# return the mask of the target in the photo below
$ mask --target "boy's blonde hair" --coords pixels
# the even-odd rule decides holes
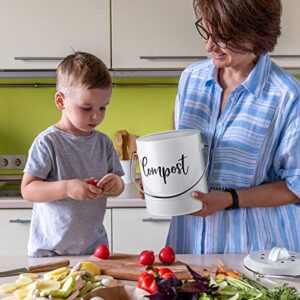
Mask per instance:
[[[75,53],[64,58],[62,62],[58,66],[56,74],[56,90],[66,93],[71,89],[77,87],[83,87],[88,89],[97,88],[104,89],[112,87],[112,82],[111,77],[107,68],[105,64],[97,57],[91,54],[83,52],[75,52]]]

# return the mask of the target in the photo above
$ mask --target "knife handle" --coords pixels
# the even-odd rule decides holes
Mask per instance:
[[[51,271],[58,268],[62,267],[66,267],[69,266],[70,262],[70,261],[66,259],[58,261],[52,262],[51,262],[43,264],[31,266],[28,267],[28,271],[34,273]]]

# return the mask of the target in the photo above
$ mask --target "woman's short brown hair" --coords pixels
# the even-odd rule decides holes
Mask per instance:
[[[83,52],[75,52],[75,53],[64,58],[62,62],[58,66],[56,74],[56,87],[57,91],[62,91],[66,92],[70,89],[76,87],[84,87],[88,89],[97,88],[104,89],[111,88],[112,84],[111,77],[107,68],[105,64],[97,57],[89,53]]]
[[[281,0],[194,0],[193,4],[195,12],[198,18],[202,18],[209,29],[210,34],[222,41],[228,41],[229,48],[244,51],[253,51],[257,56],[265,52],[273,51],[281,32],[280,27],[280,21],[282,9]]]

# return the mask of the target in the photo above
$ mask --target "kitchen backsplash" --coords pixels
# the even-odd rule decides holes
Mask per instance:
[[[97,129],[107,134],[110,138],[114,140],[114,136],[117,130],[124,129],[131,133],[139,136],[155,132],[172,129],[173,123],[173,113],[174,103],[177,91],[178,78],[113,78],[114,85],[111,101],[108,108],[106,117],[104,121]],[[54,85],[56,80],[41,78],[34,79],[0,79],[0,154],[8,154],[27,155],[28,150],[33,140],[37,134],[49,126],[55,123],[60,117],[60,112],[55,106],[54,101],[55,87],[34,87],[36,83],[43,85]],[[0,174],[6,174],[12,171],[0,170]],[[12,173],[19,173],[15,169]],[[299,80],[300,76],[296,76]]]
[[[111,101],[108,108],[105,120],[97,129],[107,134],[113,139],[116,131],[121,129],[125,129],[129,132],[139,136],[160,131],[172,129],[173,120],[172,116],[177,89],[178,78],[136,78],[118,79],[114,78],[115,87],[114,85]],[[29,148],[33,140],[37,134],[58,120],[60,116],[60,112],[55,106],[54,101],[55,87],[34,87],[35,83],[44,84],[55,84],[54,79],[1,79],[0,84],[0,154],[27,154]],[[26,84],[23,86],[6,86],[6,84],[16,84],[14,85]]]

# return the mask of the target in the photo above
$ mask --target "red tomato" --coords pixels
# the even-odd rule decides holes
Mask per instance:
[[[159,277],[164,279],[168,278],[172,278],[176,277],[175,273],[171,270],[168,268],[163,267],[158,269],[158,273]]]
[[[87,183],[95,186],[98,187],[97,185],[98,181],[94,179],[89,179],[88,178]]]
[[[152,251],[147,250],[143,250],[139,255],[139,263],[146,266],[150,266],[154,263],[155,259],[154,252]]]
[[[175,250],[174,252],[173,248],[167,246],[167,247],[162,248],[159,253],[159,259],[163,264],[168,265],[172,264],[175,260],[176,255],[175,254]]]
[[[159,277],[163,279],[171,278],[175,278],[177,276],[173,273],[166,273],[162,275]]]
[[[158,277],[159,269],[160,268],[152,267],[150,268],[146,271],[147,273],[152,275],[154,278]]]
[[[108,246],[104,244],[101,244],[97,246],[94,252],[94,256],[101,259],[107,259],[110,254],[110,252]]]
[[[157,285],[155,280],[154,279],[153,275],[146,272],[142,272],[144,273],[139,274],[138,279],[138,287],[145,290],[151,294],[155,293],[157,290]]]

